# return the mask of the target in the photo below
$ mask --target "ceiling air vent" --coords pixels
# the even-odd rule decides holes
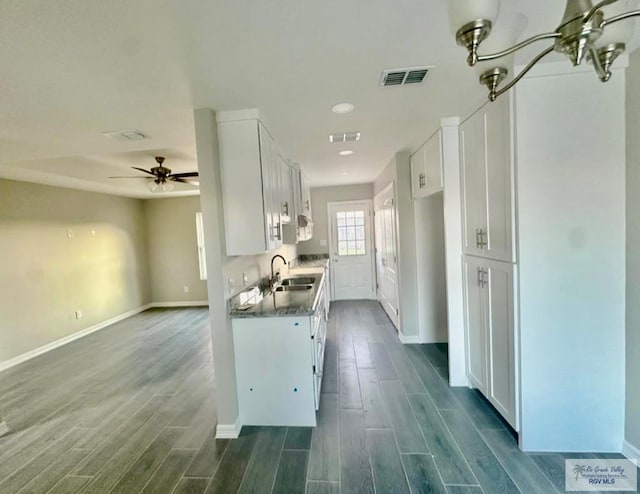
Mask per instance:
[[[107,137],[117,139],[134,141],[139,140],[147,139],[150,137],[142,131],[135,129],[130,130],[114,131],[108,132],[104,132],[103,135]]]
[[[361,133],[356,131],[352,131],[350,132],[346,132],[334,133],[329,135],[329,142],[334,143],[338,143],[358,141],[360,140]]]
[[[383,71],[380,81],[379,86],[384,87],[407,85],[420,84],[423,82],[430,68],[428,67],[411,67],[413,68],[391,69]]]

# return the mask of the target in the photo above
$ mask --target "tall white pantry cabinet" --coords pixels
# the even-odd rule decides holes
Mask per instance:
[[[591,66],[575,68],[556,61],[535,68],[513,89],[493,103],[487,103],[460,125],[464,300],[467,377],[519,433],[520,448],[527,451],[620,452],[624,437],[625,348],[624,323],[625,299],[625,61],[623,57],[610,82],[604,85],[593,75]]]
[[[509,97],[506,96],[480,109],[460,125],[463,246],[463,282],[465,302],[465,328],[467,376],[471,384],[482,392],[515,430],[519,430],[516,369],[517,350],[515,345],[514,240],[513,195],[514,186],[512,164]]]

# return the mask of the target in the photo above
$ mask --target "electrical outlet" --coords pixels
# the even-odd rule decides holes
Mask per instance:
[[[73,230],[71,229],[67,229],[67,237],[69,238],[73,238]]]
[[[82,311],[79,309],[75,311],[75,318],[77,319],[81,319],[82,317]]]
[[[228,291],[231,295],[234,292],[235,288],[234,279],[232,278],[228,278],[227,283],[228,281]]]
[[[184,293],[189,293],[189,287],[188,285],[184,285],[184,289],[183,287]]]
[[[243,282],[243,286],[247,286],[248,282],[248,276],[246,272],[243,272],[242,275]]]

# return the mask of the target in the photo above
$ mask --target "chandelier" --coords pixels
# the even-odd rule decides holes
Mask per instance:
[[[592,0],[567,0],[564,17],[555,31],[536,35],[516,44],[516,37],[525,28],[526,18],[520,14],[500,13],[501,20],[508,20],[503,27],[496,23],[495,33],[490,36],[500,8],[500,0],[448,0],[450,19],[458,44],[467,48],[469,54],[467,59],[468,65],[476,67],[480,82],[489,89],[489,99],[493,101],[512,87],[540,60],[554,51],[562,53],[569,57],[574,66],[580,65],[584,59],[593,64],[595,71],[602,82],[607,82],[611,76],[611,65],[624,50],[633,33],[632,22],[620,22],[640,15],[640,10],[623,11],[637,2],[626,0],[604,0],[593,5]],[[515,52],[531,44],[545,40],[554,42],[537,55],[508,83],[500,88],[509,75],[510,63]],[[484,41],[483,48],[489,49],[489,44],[496,52],[484,55],[477,52]],[[501,43],[512,46],[505,48]]]

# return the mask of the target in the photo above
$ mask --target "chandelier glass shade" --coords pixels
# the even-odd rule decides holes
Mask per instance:
[[[500,0],[449,0],[449,18],[458,44],[465,47],[468,52],[467,64],[475,67],[480,83],[488,88],[491,102],[510,89],[540,60],[554,51],[565,54],[576,67],[586,59],[593,66],[602,83],[610,79],[612,65],[618,56],[625,51],[626,45],[633,35],[634,18],[640,15],[640,10],[634,10],[638,5],[638,0],[604,0],[595,4],[590,0],[567,0],[563,18],[557,28],[553,31],[536,35],[518,43],[515,42],[526,26],[526,18],[519,14],[500,11]],[[513,55],[519,50],[534,43],[547,42],[547,47],[537,55],[513,78]],[[478,52],[481,45],[483,54]]]

